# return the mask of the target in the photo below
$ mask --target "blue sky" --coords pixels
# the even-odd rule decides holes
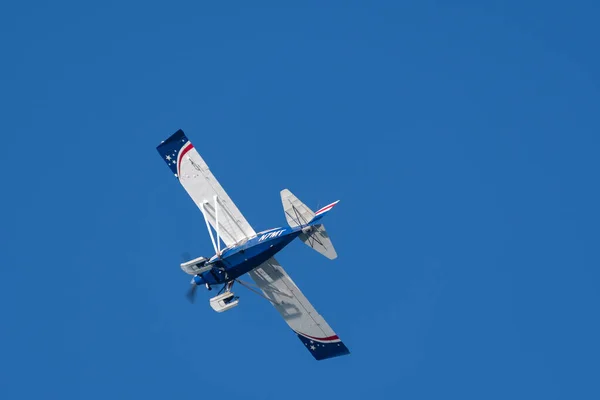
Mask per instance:
[[[600,60],[597,49],[597,5],[590,0],[571,3],[532,1],[494,2],[425,0],[409,2],[218,2],[12,2],[0,6],[0,112],[2,191],[0,310],[0,399],[212,398],[295,399],[318,398],[599,399],[598,251]],[[242,289],[240,307],[221,315],[210,310],[206,291],[193,306],[183,298],[189,279],[179,268],[181,252],[210,256],[212,247],[200,214],[159,157],[154,146],[182,127],[239,208],[257,230],[285,224],[278,191],[287,187],[313,209],[341,198],[326,224],[340,257],[333,262],[295,242],[278,257],[291,276],[352,351],[350,356],[316,363],[268,303]]]

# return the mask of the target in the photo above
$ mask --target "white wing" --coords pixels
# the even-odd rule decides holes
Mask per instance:
[[[349,354],[348,349],[323,318],[314,308],[274,257],[267,261],[249,273],[252,278],[271,302],[287,323],[317,360]]]
[[[232,201],[211,172],[208,166],[185,135],[183,130],[179,130],[158,146],[157,150],[201,211],[204,209],[205,214],[212,227],[216,230],[215,205],[215,196],[217,196],[218,206],[218,213],[219,233],[224,243],[228,246],[232,245],[250,237],[255,236],[255,232]]]

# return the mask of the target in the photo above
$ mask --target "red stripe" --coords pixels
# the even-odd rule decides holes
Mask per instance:
[[[334,206],[328,206],[326,207],[325,207],[317,211],[316,214],[320,213],[327,210],[328,209],[332,208]]]
[[[180,168],[181,160],[182,160],[184,155],[190,150],[195,147],[191,144],[193,143],[189,143],[186,147],[182,149],[179,155],[178,166],[177,170],[179,176]]]
[[[339,340],[339,337],[336,335],[328,337],[322,338],[315,337],[302,333],[297,332],[299,333],[299,334],[309,338],[321,341],[328,341]]]
[[[323,208],[316,212],[316,214],[319,214],[332,208],[336,203],[334,203],[332,204],[327,206]]]

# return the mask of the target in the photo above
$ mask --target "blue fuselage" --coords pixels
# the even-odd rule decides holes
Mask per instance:
[[[297,237],[302,231],[300,227],[295,228],[276,228],[258,233],[256,237],[250,239],[245,242],[234,247],[228,248],[222,251],[221,257],[213,256],[207,263],[207,265],[214,265],[214,268],[200,275],[201,281],[196,277],[196,283],[214,285],[223,284],[239,277],[255,268],[272,257]]]

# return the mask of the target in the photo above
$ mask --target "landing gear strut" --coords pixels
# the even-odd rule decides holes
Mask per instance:
[[[234,281],[232,281],[225,284],[221,290],[219,291],[218,295],[210,299],[210,304],[213,309],[217,312],[221,312],[226,311],[238,305],[239,301],[237,296],[231,291]]]

